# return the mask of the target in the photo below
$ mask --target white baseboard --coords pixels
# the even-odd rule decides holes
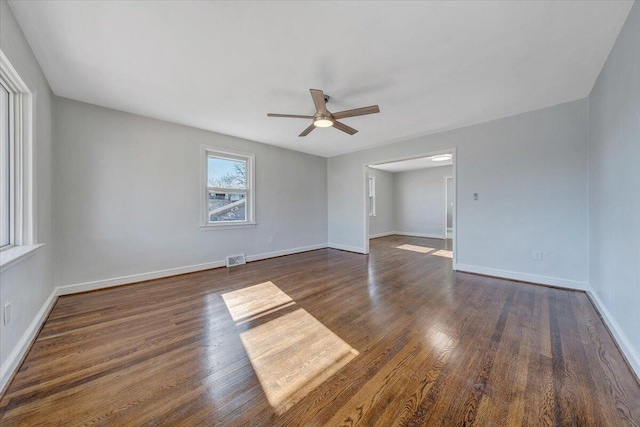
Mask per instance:
[[[168,269],[113,278],[56,287],[58,290],[58,295],[64,295],[95,290],[156,279],[222,267],[226,265],[224,260],[194,265]],[[313,245],[266,253],[245,256],[248,262],[260,260],[319,249],[328,247],[326,244]]]
[[[492,276],[508,279],[528,282],[565,288],[584,291],[587,289],[587,283],[583,282],[565,279],[522,273],[503,270],[476,266],[457,263],[455,267],[456,271],[466,272]]]
[[[393,234],[403,236],[418,237],[440,239],[445,239],[446,237],[445,235],[433,234],[422,233],[404,232],[397,231],[391,234]]]
[[[625,356],[629,364],[639,379],[640,377],[640,355],[636,349],[633,346],[617,322],[597,294],[592,290],[590,286],[587,286],[587,293],[607,326],[618,346]]]
[[[113,278],[75,284],[62,286],[57,287],[58,295],[65,295],[101,289],[128,284],[167,277],[225,266],[225,261],[216,261],[212,262],[195,265],[168,269]]]
[[[358,253],[362,254],[366,254],[366,253],[364,249],[360,247],[356,247],[345,245],[330,243],[328,245],[329,248],[341,250],[345,251]]]
[[[393,230],[392,232],[386,232],[374,234],[369,235],[369,239],[379,238],[380,237],[384,237],[396,234]]]
[[[316,245],[313,245],[278,251],[254,255],[250,255],[245,258],[248,262],[261,260],[271,258],[288,255],[320,249],[327,248],[327,244],[320,244]]]
[[[392,232],[387,232],[375,234],[369,236],[370,239],[395,235],[414,237],[432,238],[437,239],[445,239],[447,236],[437,234],[417,233],[410,232],[390,231]]]
[[[17,369],[40,329],[57,299],[57,291],[55,288],[42,306],[29,326],[5,361],[0,368],[0,396],[3,392],[12,376]]]

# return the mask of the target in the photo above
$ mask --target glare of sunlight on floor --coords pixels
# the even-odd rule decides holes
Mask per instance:
[[[434,250],[434,248],[425,247],[421,246],[406,244],[404,244],[395,248],[400,249],[411,251],[422,253],[428,253]]]
[[[278,415],[283,414],[302,398],[353,360],[359,353],[304,309],[299,308],[239,333],[241,340],[269,403]],[[222,295],[236,326],[278,311],[296,303],[290,297],[270,281]]]
[[[444,348],[449,345],[453,342],[453,340],[446,332],[438,331],[433,334],[433,335],[430,340],[430,342],[434,348]]]
[[[269,402],[278,414],[282,414],[307,394],[355,358],[359,353],[302,308],[241,333],[241,339]]]
[[[233,319],[237,324],[245,323],[274,312],[278,310],[296,304],[292,299],[275,285],[270,281],[221,295]]]
[[[449,250],[439,250],[437,251],[432,253],[432,255],[441,256],[439,257],[453,258],[453,252]]]

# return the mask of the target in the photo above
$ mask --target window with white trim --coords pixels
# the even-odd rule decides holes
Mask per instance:
[[[368,212],[369,216],[375,216],[375,177],[369,176],[368,179],[368,184],[367,188],[368,194]]]
[[[32,131],[32,94],[4,53],[0,50],[0,250],[4,252],[0,266],[5,264],[12,256],[10,251],[4,251],[13,247],[35,245],[35,240],[33,164]]]
[[[13,239],[13,231],[14,215],[12,215],[12,181],[11,176],[13,167],[12,156],[14,152],[10,130],[11,117],[10,104],[10,92],[0,79],[0,248],[5,248],[12,245]]]
[[[254,189],[254,154],[228,151],[221,151],[210,148],[204,148],[206,178],[204,225],[208,227],[254,225],[254,202],[255,198]]]

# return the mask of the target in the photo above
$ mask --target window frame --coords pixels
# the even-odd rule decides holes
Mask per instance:
[[[368,176],[367,185],[368,210],[368,216],[376,216],[376,200],[375,176]]]
[[[214,230],[240,228],[254,227],[258,224],[255,221],[255,155],[250,153],[202,145],[201,148],[202,166],[201,185],[203,189],[202,196],[201,221],[200,230]],[[213,157],[230,160],[240,161],[244,161],[246,166],[245,173],[246,189],[229,188],[221,187],[211,187],[208,183],[208,157]],[[209,222],[209,191],[217,191],[227,193],[245,194],[246,206],[246,211],[245,220],[241,221],[231,221]]]
[[[37,223],[36,184],[35,149],[34,144],[35,132],[34,128],[35,118],[36,93],[32,91],[12,65],[4,52],[0,48],[0,79],[5,87],[10,93],[9,99],[11,143],[14,151],[9,157],[11,173],[10,177],[12,197],[10,203],[10,212],[12,216],[10,227],[10,243],[0,248],[0,273],[27,259],[45,244],[37,244]]]
[[[34,95],[12,65],[2,50],[0,50],[0,82],[9,93],[9,167],[9,244],[1,247],[0,253],[22,246],[36,245],[35,214],[35,181],[34,154],[32,136]],[[12,258],[8,256],[2,258]]]
[[[15,145],[13,111],[13,93],[6,85],[3,78],[0,76],[0,89],[7,92],[7,124],[7,158],[4,158],[4,147],[0,147],[0,159],[3,163],[0,167],[7,174],[8,180],[6,184],[7,199],[4,198],[0,199],[0,212],[4,208],[3,203],[7,200],[7,223],[8,242],[4,246],[2,240],[0,240],[0,251],[6,250],[14,247],[15,237],[15,187],[14,183],[15,167],[14,155],[15,151]],[[5,121],[4,115],[0,120]],[[2,183],[3,188],[6,183]]]

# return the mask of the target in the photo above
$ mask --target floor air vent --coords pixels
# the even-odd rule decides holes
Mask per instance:
[[[229,267],[246,264],[245,254],[238,254],[240,255],[236,255],[228,256],[226,258],[226,266]]]

